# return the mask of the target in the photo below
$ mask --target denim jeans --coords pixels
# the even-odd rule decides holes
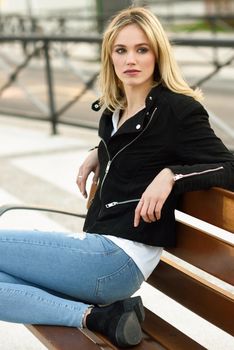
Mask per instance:
[[[91,304],[108,304],[131,296],[140,286],[144,279],[143,275],[134,262],[124,251],[107,238],[97,234],[72,234],[53,232],[0,230],[0,320],[17,323],[32,324],[62,325],[67,326],[82,327],[83,315]]]

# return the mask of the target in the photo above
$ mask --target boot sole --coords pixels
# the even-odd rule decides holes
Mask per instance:
[[[140,343],[142,339],[142,332],[141,327],[135,312],[131,311],[132,312],[127,312],[122,315],[119,320],[115,331],[115,338],[114,340],[117,345],[117,346],[124,347],[128,347],[136,345]]]

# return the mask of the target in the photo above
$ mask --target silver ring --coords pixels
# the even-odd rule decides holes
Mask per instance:
[[[82,175],[78,175],[78,178],[82,178],[84,176]]]

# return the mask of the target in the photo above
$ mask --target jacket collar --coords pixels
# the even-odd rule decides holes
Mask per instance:
[[[123,125],[115,134],[116,136],[121,134],[130,133],[134,133],[139,134],[145,126],[149,120],[154,109],[159,102],[160,96],[162,92],[163,88],[162,83],[159,86],[153,87],[147,96],[145,102],[145,109],[139,112],[132,118],[131,118],[126,122]],[[112,119],[112,114],[113,114],[110,110],[106,109],[103,113],[100,120],[99,129],[99,137],[106,141],[110,139],[113,128]]]
[[[152,88],[146,98],[145,102],[147,110],[150,110],[154,107],[159,103],[162,91],[165,89],[161,82],[160,84]]]

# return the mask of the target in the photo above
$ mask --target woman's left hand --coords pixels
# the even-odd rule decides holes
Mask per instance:
[[[150,223],[160,219],[161,217],[161,212],[162,208],[172,189],[174,184],[174,178],[173,180],[174,175],[170,169],[164,168],[154,179],[146,189],[142,195],[140,200],[135,210],[134,227],[138,227],[141,217],[145,222]]]

